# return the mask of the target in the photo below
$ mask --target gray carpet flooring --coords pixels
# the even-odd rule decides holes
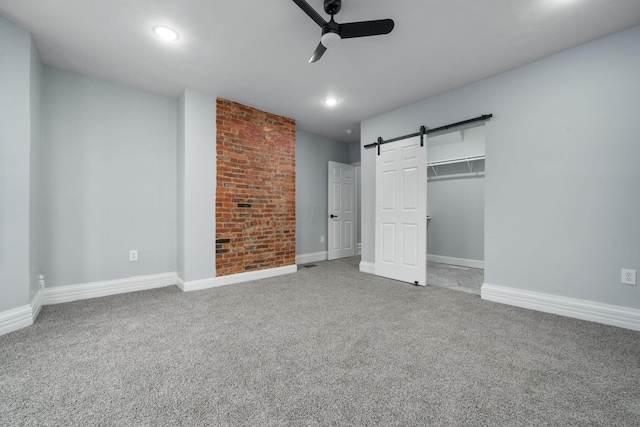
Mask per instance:
[[[417,287],[358,272],[357,258],[322,263],[285,276],[189,293],[171,287],[44,307],[34,326],[0,337],[0,425],[5,426],[206,426],[302,426],[309,425],[414,426],[436,425],[467,426],[501,425],[564,426],[640,426],[640,333],[632,331],[483,301],[476,295],[433,286]]]

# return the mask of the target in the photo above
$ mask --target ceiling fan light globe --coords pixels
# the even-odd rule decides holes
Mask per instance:
[[[334,32],[326,32],[326,33],[322,35],[321,40],[322,45],[327,49],[331,49],[337,47],[339,44],[341,39],[340,35]]]

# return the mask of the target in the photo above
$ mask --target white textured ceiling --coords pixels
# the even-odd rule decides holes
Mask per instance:
[[[0,0],[0,14],[31,32],[45,63],[162,94],[177,96],[186,86],[295,119],[299,128],[320,135],[347,142],[359,140],[359,123],[365,119],[482,79],[635,25],[640,25],[640,0],[345,0],[336,22],[346,22],[390,18],[396,22],[390,35],[344,40],[339,48],[327,51],[319,63],[307,63],[319,41],[321,29],[290,0]],[[176,29],[181,37],[177,43],[162,42],[151,31],[151,26],[164,24]],[[327,96],[337,96],[341,101],[336,107],[328,108],[320,101]],[[324,17],[321,0],[307,0]],[[355,129],[350,136],[345,129]]]

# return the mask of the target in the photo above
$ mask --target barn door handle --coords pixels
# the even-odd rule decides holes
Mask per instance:
[[[336,218],[339,216],[331,214],[330,217],[331,218]]]

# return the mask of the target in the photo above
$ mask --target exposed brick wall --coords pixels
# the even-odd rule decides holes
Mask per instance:
[[[217,98],[217,173],[216,206],[216,276],[221,276],[256,270],[267,269],[295,264],[295,123],[292,119],[268,113],[224,99]]]

